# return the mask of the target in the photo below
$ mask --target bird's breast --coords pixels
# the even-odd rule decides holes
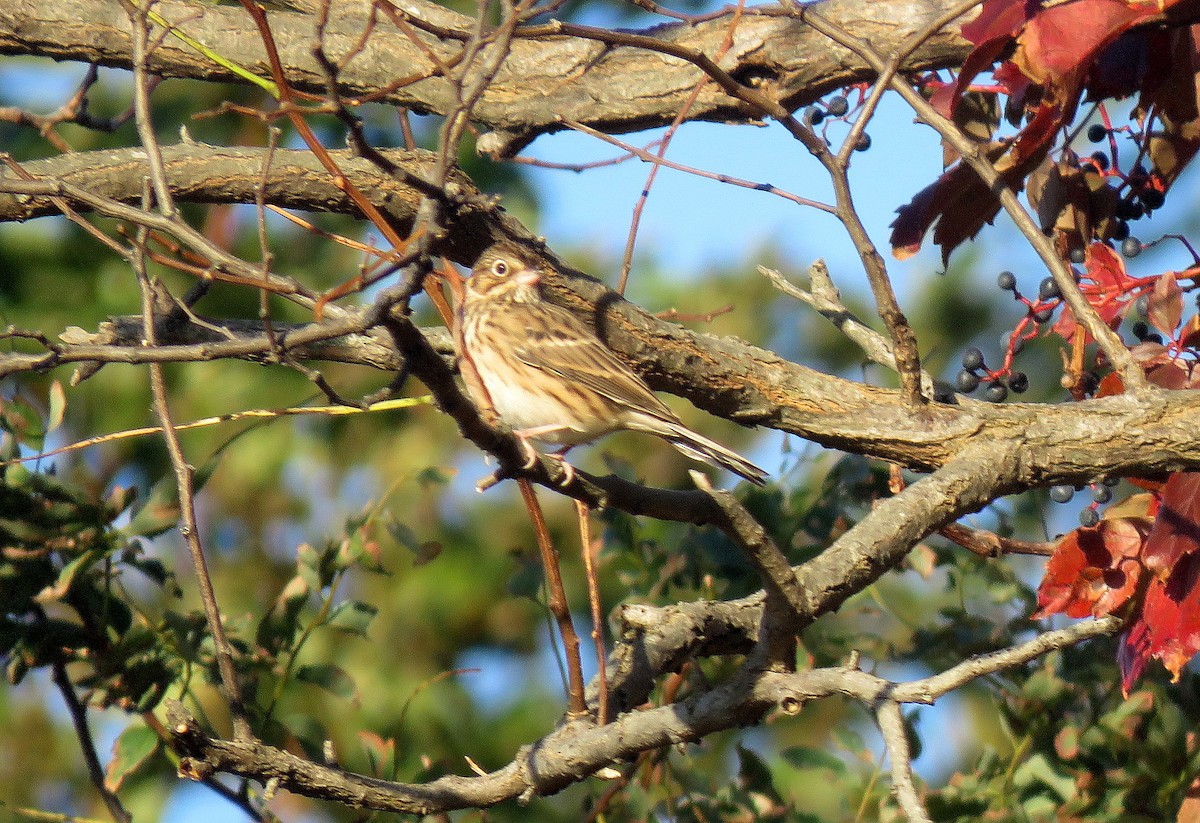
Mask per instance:
[[[537,317],[511,306],[464,312],[464,345],[496,412],[505,423],[517,431],[537,430],[534,440],[557,445],[576,445],[593,440],[618,428],[618,422],[609,403],[594,392],[525,362],[517,356],[516,349],[526,345],[537,345],[536,339],[541,332]]]

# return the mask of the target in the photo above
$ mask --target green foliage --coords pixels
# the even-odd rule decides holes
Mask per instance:
[[[1195,676],[1188,672],[1176,686],[1147,685],[1123,699],[1113,677],[1111,642],[1057,652],[1026,671],[1006,677],[1000,707],[1011,749],[985,749],[975,766],[952,777],[947,787],[929,795],[929,809],[935,820],[950,821],[984,819],[1001,821],[1102,820],[1143,821],[1174,819],[1200,766],[1200,746],[1193,731],[1200,719]]]

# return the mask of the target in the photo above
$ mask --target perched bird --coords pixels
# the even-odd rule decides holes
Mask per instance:
[[[605,346],[592,330],[570,312],[547,301],[539,290],[544,265],[528,252],[509,242],[500,242],[487,249],[476,262],[458,310],[460,339],[497,413],[527,446],[529,440],[562,446],[560,455],[572,446],[592,441],[617,430],[644,432],[666,439],[688,457],[720,465],[757,485],[763,486],[768,473],[735,453],[687,428],[636,374]],[[477,388],[468,383],[477,403],[484,405]]]

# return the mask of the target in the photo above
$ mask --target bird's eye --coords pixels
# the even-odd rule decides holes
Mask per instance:
[[[496,260],[492,266],[492,270],[495,275],[503,277],[508,273],[508,264],[503,260]]]

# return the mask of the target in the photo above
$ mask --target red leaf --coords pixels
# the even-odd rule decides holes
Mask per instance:
[[[1158,277],[1149,299],[1147,318],[1150,324],[1168,336],[1173,336],[1181,321],[1183,304],[1182,291],[1173,273],[1168,272]]]
[[[1122,675],[1122,693],[1127,698],[1133,684],[1141,675],[1150,657],[1149,629],[1140,615],[1131,622],[1129,628],[1120,636],[1117,659]]]
[[[1097,311],[1103,321],[1115,330],[1132,303],[1131,296],[1132,278],[1128,275],[1123,259],[1111,248],[1103,242],[1094,242],[1086,248],[1085,272],[1081,282],[1081,289],[1086,299]],[[1076,320],[1071,310],[1065,307],[1052,328],[1052,332],[1070,341],[1075,331]],[[1084,342],[1091,342],[1092,338],[1088,335]]]
[[[1200,578],[1200,557],[1192,554],[1182,559],[1165,582],[1157,579],[1151,582],[1139,617],[1148,630],[1147,650],[1150,656],[1159,659],[1176,680],[1183,667],[1200,649]]]
[[[1015,38],[1023,27],[1031,12],[1037,10],[1037,5],[1023,0],[985,0],[979,14],[972,20],[961,28],[962,36],[977,47],[992,42]]]
[[[1185,348],[1195,348],[1200,346],[1200,315],[1193,315],[1185,325],[1179,336],[1179,345]]]
[[[1146,540],[1145,553],[1145,566],[1164,578],[1183,556],[1195,553],[1200,547],[1200,473],[1194,472],[1174,473],[1162,488],[1160,511]]]
[[[1133,612],[1128,631],[1123,635],[1118,653],[1123,688],[1126,694],[1152,658],[1159,659],[1176,679],[1186,663],[1200,651],[1200,473],[1174,473],[1159,491],[1159,510],[1143,546],[1142,561],[1147,569],[1154,573],[1142,599]]]
[[[1012,60],[1035,82],[1047,86],[1074,86],[1100,50],[1139,20],[1159,13],[1155,4],[1134,8],[1119,0],[1079,0],[1042,9],[1028,21],[1018,39],[1018,48]]]
[[[1086,278],[1101,288],[1103,292],[1123,292],[1131,279],[1128,274],[1123,259],[1114,250],[1104,243],[1094,242],[1086,248]]]
[[[1122,606],[1135,593],[1141,574],[1140,557],[1150,522],[1142,518],[1113,518],[1101,521],[1097,526],[1077,529],[1063,537],[1047,565],[1045,575],[1038,589],[1038,610],[1033,616],[1036,620],[1056,613],[1064,613],[1072,617],[1101,616],[1111,613]]]

